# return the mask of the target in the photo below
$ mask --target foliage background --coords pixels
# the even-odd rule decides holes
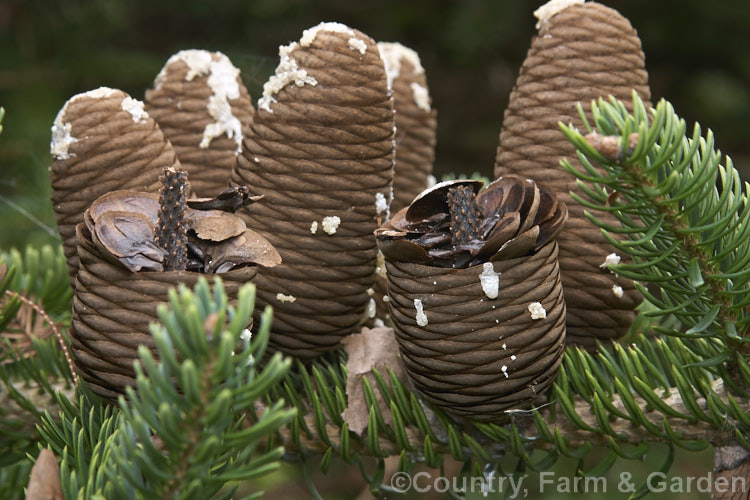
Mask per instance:
[[[0,105],[7,109],[0,143],[0,249],[55,241],[48,179],[50,126],[59,108],[71,95],[101,86],[119,87],[139,99],[169,56],[180,49],[197,48],[222,51],[239,67],[251,95],[257,99],[260,89],[277,64],[277,46],[299,38],[302,30],[323,21],[339,21],[361,30],[379,41],[399,41],[420,52],[439,116],[436,174],[478,172],[491,175],[498,135],[509,94],[535,29],[532,12],[543,0],[379,0],[355,2],[350,0],[228,0],[209,2],[197,0],[0,0]],[[719,147],[733,158],[745,179],[750,178],[750,141],[746,140],[750,115],[750,7],[746,0],[724,0],[709,3],[697,0],[601,0],[627,16],[641,35],[654,99],[666,97],[690,126],[695,119],[716,132]],[[710,468],[710,454],[691,459],[697,476]]]

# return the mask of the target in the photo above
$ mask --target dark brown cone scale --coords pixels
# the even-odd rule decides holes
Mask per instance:
[[[559,166],[561,158],[568,158],[574,165],[578,164],[574,149],[559,130],[558,122],[571,123],[582,129],[577,107],[579,101],[590,115],[590,101],[611,95],[630,106],[634,89],[646,103],[650,98],[644,55],[637,34],[627,19],[614,10],[594,2],[566,7],[543,24],[534,39],[522,67],[505,113],[495,167],[495,176],[513,173],[529,177],[552,189],[568,205],[569,217],[565,228],[558,237],[560,269],[567,307],[567,337],[570,342],[593,348],[596,341],[617,338],[627,333],[635,317],[634,309],[642,299],[630,280],[619,278],[601,266],[614,249],[603,237],[600,230],[585,218],[583,207],[572,200],[569,191],[579,192],[574,178]],[[610,224],[617,224],[616,218],[606,213],[596,213],[597,217]],[[623,295],[619,297],[614,286],[622,287]]]
[[[234,175],[234,182],[251,186],[254,194],[265,195],[262,207],[257,204],[241,210],[247,225],[267,238],[281,254],[283,263],[273,269],[261,271],[256,280],[259,312],[267,304],[275,307],[271,346],[301,358],[311,358],[336,347],[342,337],[351,333],[366,318],[374,281],[377,251],[373,233],[386,209],[376,203],[379,198],[387,200],[391,189],[393,162],[393,106],[388,91],[384,67],[374,41],[362,33],[336,24],[326,24],[305,32],[300,42],[280,49],[281,61],[276,73],[266,85]]]
[[[135,385],[133,362],[138,357],[137,350],[139,345],[145,345],[155,353],[154,339],[149,332],[149,323],[158,321],[157,308],[159,303],[167,302],[169,289],[182,283],[192,289],[201,275],[209,279],[211,275],[185,271],[145,272],[132,272],[124,266],[105,258],[93,244],[85,224],[81,223],[78,227],[78,254],[80,258],[80,269],[76,278],[73,313],[70,331],[73,358],[77,371],[94,393],[113,401],[125,392],[125,387]],[[239,287],[254,279],[256,267],[242,267],[219,275],[230,301],[236,300]]]
[[[242,138],[251,122],[254,111],[250,97],[241,79],[239,71],[223,53],[200,50],[183,50],[172,56],[155,79],[153,88],[146,91],[145,100],[147,112],[157,121],[165,136],[172,144],[181,161],[181,167],[189,173],[193,194],[202,197],[211,197],[227,188],[237,157],[241,150]]]
[[[428,179],[432,172],[435,153],[437,117],[437,113],[431,106],[425,71],[416,52],[400,44],[379,42],[378,46],[390,81],[394,100],[396,131],[396,147],[393,189],[393,198],[390,209],[394,213],[407,205],[421,192],[428,187]]]
[[[52,201],[57,221],[57,228],[62,240],[70,277],[73,283],[78,266],[75,226],[83,220],[84,212],[94,200],[111,191],[126,189],[148,192],[157,192],[159,187],[158,179],[164,167],[179,165],[173,147],[164,137],[156,122],[146,114],[140,114],[143,105],[120,90],[102,88],[72,97],[60,111],[55,121],[51,146],[53,161],[51,167]]]

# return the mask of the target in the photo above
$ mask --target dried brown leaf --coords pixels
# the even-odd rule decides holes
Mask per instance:
[[[59,467],[57,460],[53,452],[48,449],[43,449],[40,453],[31,471],[25,500],[63,500],[62,488]]]
[[[342,417],[351,430],[361,435],[368,425],[369,410],[364,394],[362,378],[367,377],[373,387],[378,404],[386,423],[390,425],[392,421],[389,407],[385,403],[376,385],[372,372],[375,368],[388,382],[387,369],[389,367],[400,380],[407,380],[403,362],[399,356],[399,350],[393,329],[387,327],[365,328],[358,334],[351,335],[343,339],[342,343],[348,356],[347,365],[347,394],[348,406],[342,413]]]

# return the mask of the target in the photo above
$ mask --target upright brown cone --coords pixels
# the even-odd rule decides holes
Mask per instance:
[[[552,383],[562,358],[565,334],[565,305],[559,275],[555,237],[561,230],[567,214],[565,205],[558,202],[554,194],[537,186],[532,180],[510,176],[496,180],[476,196],[482,182],[461,180],[443,182],[426,191],[377,230],[378,245],[385,257],[391,318],[406,371],[417,389],[429,400],[451,415],[482,421],[505,421],[509,411],[525,408]]]
[[[378,46],[385,65],[389,86],[392,90],[395,110],[396,136],[396,150],[393,187],[393,199],[389,210],[394,213],[408,205],[418,194],[428,187],[428,178],[432,172],[436,139],[436,111],[432,109],[424,69],[416,52],[398,43],[379,42]]]
[[[567,309],[567,336],[569,342],[593,346],[597,340],[617,338],[627,333],[635,316],[634,309],[641,299],[632,282],[612,274],[605,265],[617,256],[606,257],[616,251],[602,236],[600,229],[585,219],[583,207],[572,200],[569,191],[578,191],[575,179],[558,165],[564,156],[577,164],[575,150],[559,130],[558,121],[583,127],[576,108],[579,101],[588,112],[592,100],[610,95],[630,104],[633,88],[645,102],[650,98],[643,54],[638,36],[628,21],[616,11],[595,2],[574,2],[558,12],[550,11],[551,2],[537,11],[540,18],[539,28],[522,67],[505,113],[495,167],[495,177],[512,173],[530,177],[553,190],[568,205],[569,217],[565,229],[559,236],[559,262]],[[597,213],[598,218],[616,225],[616,219],[608,213]]]
[[[157,121],[165,136],[172,144],[180,159],[181,167],[189,173],[192,190],[197,196],[214,196],[228,186],[237,156],[241,152],[243,135],[252,120],[253,108],[249,95],[240,77],[240,72],[223,53],[200,50],[183,50],[172,56],[154,81],[154,87],[146,91],[145,103],[148,113]]]
[[[200,210],[186,206],[185,195],[189,189],[184,172],[169,168],[164,170],[161,195],[131,191],[115,191],[98,198],[84,214],[84,222],[77,226],[79,269],[76,277],[70,333],[73,361],[79,374],[95,393],[113,401],[136,383],[133,362],[137,358],[139,345],[143,345],[155,352],[155,343],[148,324],[158,321],[157,304],[167,301],[170,288],[183,284],[193,288],[201,277],[220,276],[229,301],[235,301],[239,289],[255,277],[257,266],[273,266],[280,262],[279,256],[270,244],[259,235],[247,229],[238,215],[213,209]]]
[[[339,341],[365,319],[370,308],[377,253],[373,232],[387,209],[385,202],[391,191],[394,129],[393,106],[388,91],[385,70],[375,42],[364,34],[337,23],[324,23],[304,32],[300,41],[280,48],[281,60],[274,76],[267,82],[234,175],[235,181],[252,187],[254,193],[265,196],[263,206],[254,205],[242,210],[247,226],[264,235],[282,255],[283,263],[272,269],[263,269],[256,279],[259,311],[268,303],[275,308],[271,346],[302,358],[311,358],[336,347]]]
[[[118,90],[103,87],[73,97],[60,110],[52,128],[51,153],[54,159],[51,167],[52,201],[71,279],[74,282],[78,266],[75,226],[83,220],[83,213],[95,199],[108,192],[123,189],[153,192],[158,191],[158,179],[164,167],[179,164],[171,145],[164,137],[156,122],[144,111],[143,103]]]

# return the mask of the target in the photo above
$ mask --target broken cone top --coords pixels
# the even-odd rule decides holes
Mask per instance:
[[[106,255],[122,264],[132,272],[145,271],[163,271],[164,252],[155,242],[155,228],[158,217],[159,203],[157,194],[125,190],[109,192],[97,199],[85,213],[85,224],[93,244]],[[266,239],[246,227],[241,217],[230,212],[215,209],[203,210],[186,208],[185,218],[187,222],[189,257],[188,270],[209,273],[221,273],[246,265],[258,265],[272,267],[282,262],[279,254]],[[215,199],[208,199],[207,204],[213,207]]]
[[[567,208],[553,193],[539,186],[532,180],[514,176],[505,176],[494,181],[482,190],[482,181],[458,180],[442,182],[420,193],[409,206],[399,211],[376,231],[379,247],[387,259],[429,264],[441,267],[464,268],[490,261],[503,260],[532,254],[556,237],[567,217]]]

